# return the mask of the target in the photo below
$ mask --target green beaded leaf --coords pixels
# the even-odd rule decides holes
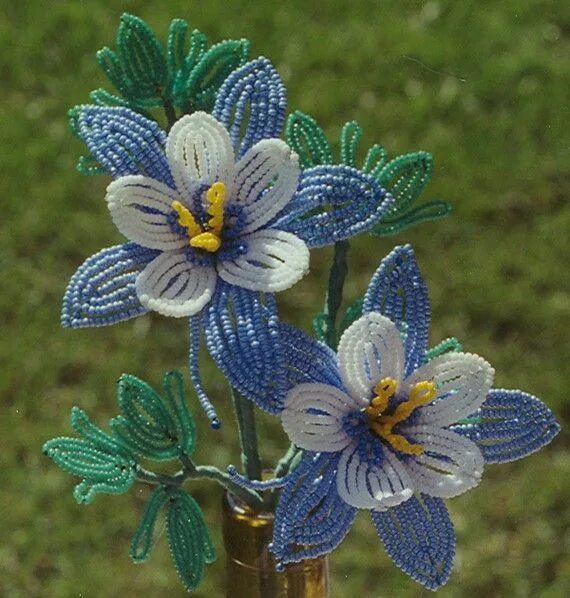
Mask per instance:
[[[299,164],[302,169],[310,168],[319,165],[332,163],[332,154],[330,146],[323,130],[318,124],[314,118],[300,111],[294,111],[287,119],[285,130],[285,135],[288,145],[299,155]]]
[[[178,439],[178,445],[182,453],[189,456],[193,451],[195,446],[196,436],[196,430],[194,420],[188,408],[184,392],[183,376],[180,372],[172,371],[165,374],[163,381],[164,397],[164,402],[167,406],[174,420]]]
[[[462,345],[457,338],[451,337],[444,340],[437,345],[426,352],[426,360],[428,361],[440,356],[446,353],[451,352],[461,352],[463,349]]]
[[[451,208],[446,202],[436,201],[428,203],[408,211],[411,205],[416,201],[427,185],[431,177],[433,169],[433,162],[431,154],[421,151],[400,156],[390,161],[377,173],[376,178],[381,186],[387,190],[394,198],[395,202],[393,207],[373,230],[372,234],[379,236],[394,234],[407,227],[423,221],[440,218],[448,214]]]
[[[116,42],[117,46],[117,56],[126,78],[130,81],[130,91],[128,95],[134,99],[143,98],[161,98],[168,81],[168,71],[165,57],[159,41],[150,27],[141,19],[131,14],[123,14],[118,30]]]
[[[132,539],[129,553],[134,562],[138,563],[146,561],[149,557],[153,544],[153,537],[156,521],[161,508],[169,501],[170,497],[167,487],[161,485],[156,488],[150,497],[143,513],[138,527]]]
[[[176,71],[172,73],[173,77],[172,92],[171,94],[175,105],[181,107],[183,112],[189,112],[191,108],[187,86],[187,82],[192,71],[204,55],[207,50],[208,42],[207,36],[198,30],[194,30],[190,37],[189,50]]]
[[[191,72],[186,82],[186,92],[195,109],[208,111],[212,111],[217,92],[230,73],[244,64],[249,56],[250,44],[248,40],[226,40],[212,46],[201,58]]]
[[[342,127],[340,138],[340,155],[341,163],[356,168],[356,158],[360,141],[362,137],[362,127],[355,121],[349,121]]]
[[[43,447],[43,452],[55,462],[60,468],[69,473],[85,479],[75,487],[74,494],[77,501],[81,503],[90,503],[97,493],[119,494],[127,491],[135,480],[136,474],[136,464],[127,448],[92,423],[84,411],[74,406],[71,418],[73,427],[84,438],[73,438],[65,437],[55,438],[46,442]]]
[[[114,433],[119,439],[135,453],[150,459],[160,461],[174,459],[178,457],[180,453],[179,443],[180,439],[180,431],[171,411],[158,394],[145,382],[134,376],[125,374],[119,380],[117,384],[117,399],[121,414],[109,422]]]
[[[329,317],[327,313],[319,312],[313,319],[313,328],[316,336],[318,340],[322,342],[326,342],[328,336],[329,322]]]
[[[204,564],[213,562],[216,558],[215,550],[202,513],[201,509],[193,498],[181,489],[171,489],[170,494],[170,503],[167,513],[167,533],[171,554],[177,571],[187,591],[194,591],[201,582],[204,572]]]
[[[354,322],[361,317],[362,313],[363,303],[363,298],[358,298],[360,299],[355,300],[352,304],[348,306],[344,314],[340,323],[339,332],[339,336]]]
[[[170,22],[167,43],[167,60],[168,70],[171,75],[176,73],[183,67],[186,56],[185,57],[186,40],[188,32],[188,23],[182,19],[175,19]]]
[[[374,144],[368,151],[362,168],[363,172],[371,175],[372,177],[377,178],[382,169],[387,164],[388,156],[387,151],[381,146],[378,144]]]

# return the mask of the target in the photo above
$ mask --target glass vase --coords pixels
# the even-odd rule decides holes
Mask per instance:
[[[226,598],[329,598],[329,581],[328,560],[326,556],[289,565],[281,573],[275,570],[275,559],[267,548],[272,539],[274,515],[271,511],[255,511],[231,495],[226,493],[223,500],[223,537],[226,554]]]

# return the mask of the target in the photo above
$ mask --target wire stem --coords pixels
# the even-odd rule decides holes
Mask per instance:
[[[336,349],[338,341],[338,336],[336,323],[339,309],[342,303],[345,279],[348,271],[347,258],[350,243],[346,240],[335,242],[333,259],[330,270],[328,288],[325,305],[325,312],[328,316],[328,323],[326,333],[326,341],[330,348]]]
[[[247,476],[251,480],[260,480],[262,471],[258,448],[255,418],[254,407],[253,403],[244,397],[235,389],[231,387],[231,391],[238,427],[241,450],[241,457],[243,468]]]

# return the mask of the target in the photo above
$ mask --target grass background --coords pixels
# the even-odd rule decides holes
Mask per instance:
[[[570,417],[568,397],[570,305],[568,292],[570,156],[568,138],[570,9],[563,0],[538,0],[490,2],[337,0],[276,2],[206,0],[157,2],[0,0],[1,137],[0,198],[2,202],[0,336],[0,596],[19,597],[182,595],[162,532],[149,563],[135,567],[128,558],[128,545],[148,491],[139,485],[122,497],[101,496],[89,507],[78,506],[70,495],[74,481],[40,454],[45,439],[67,433],[70,406],[80,404],[101,424],[116,412],[113,384],[122,371],[139,375],[158,385],[163,370],[185,367],[187,342],[184,324],[152,315],[102,330],[72,331],[59,328],[60,299],[70,276],[85,258],[101,248],[121,241],[103,206],[106,177],[84,178],[73,169],[82,146],[67,130],[66,108],[87,100],[89,90],[106,84],[94,61],[95,50],[111,43],[122,10],[144,17],[164,38],[170,19],[181,16],[213,38],[248,37],[254,54],[272,58],[289,89],[289,106],[315,115],[334,139],[344,121],[356,118],[365,128],[364,146],[380,141],[393,155],[419,149],[431,150],[436,160],[435,174],[425,196],[451,200],[455,213],[445,221],[426,224],[381,241],[363,237],[353,245],[347,300],[358,297],[380,258],[398,243],[413,242],[430,289],[433,310],[432,343],[455,334],[469,351],[482,354],[495,366],[497,387],[521,387],[545,399],[564,425]],[[449,503],[459,538],[455,572],[440,596],[567,596],[570,588],[569,531],[570,464],[564,431],[549,448],[517,464],[488,467],[483,484]],[[418,596],[427,594],[394,567],[383,551],[364,512],[348,538],[332,557],[333,596]],[[283,318],[306,329],[321,302],[330,250],[313,253],[311,275],[280,298]],[[199,459],[223,466],[238,459],[236,438],[231,424],[215,437],[200,414]],[[203,506],[220,548],[218,523],[220,492],[214,485],[194,484],[191,491]],[[275,422],[263,417],[262,452],[269,461],[279,455],[286,443]],[[223,596],[224,555],[208,571],[199,596]],[[209,367],[210,386],[222,416],[231,417],[222,379]]]

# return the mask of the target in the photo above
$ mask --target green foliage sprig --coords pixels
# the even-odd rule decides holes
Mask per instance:
[[[131,543],[130,556],[136,563],[148,560],[153,544],[153,537],[157,519],[161,512],[165,512],[168,541],[174,564],[185,587],[190,591],[196,589],[202,579],[205,565],[215,560],[215,550],[202,512],[197,502],[181,487],[187,479],[211,479],[251,505],[260,506],[263,502],[258,493],[238,486],[229,475],[212,466],[197,466],[191,458],[196,442],[195,423],[185,400],[182,375],[177,372],[169,372],[164,375],[162,396],[145,382],[134,376],[125,374],[117,381],[117,398],[120,414],[109,421],[111,433],[107,433],[93,423],[85,412],[74,406],[71,412],[71,426],[80,437],[61,437],[46,441],[43,452],[65,471],[83,479],[74,489],[75,499],[82,504],[90,504],[98,493],[117,494],[127,492],[136,479],[156,486],[148,501]],[[137,461],[141,458],[152,461],[178,460],[183,467],[174,474],[155,473],[145,468]]]

